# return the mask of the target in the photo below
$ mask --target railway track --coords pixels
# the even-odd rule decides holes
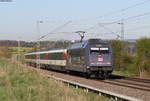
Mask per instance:
[[[146,91],[150,92],[150,85],[149,87],[150,83],[149,85],[147,84],[148,85],[139,84],[135,82],[136,83],[127,82],[119,80],[103,80],[99,81],[99,80],[97,81],[111,84],[121,86],[130,88],[135,89]]]
[[[148,83],[150,84],[150,79],[146,79],[136,78],[128,78],[128,77],[124,79],[129,80],[131,80],[139,82]]]
[[[146,91],[150,92],[150,80],[148,79],[134,78],[120,76],[114,75],[108,80],[97,80],[97,81],[111,84],[121,86],[130,88],[135,89]]]
[[[150,79],[137,78],[126,77],[122,76],[115,75],[111,75],[111,78],[114,79],[123,79],[128,80],[132,81],[130,80],[135,81],[145,83],[150,83]]]

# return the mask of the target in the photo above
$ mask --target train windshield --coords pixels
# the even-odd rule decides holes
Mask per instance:
[[[109,54],[109,48],[91,48],[90,51],[91,54]]]
[[[99,54],[100,52],[99,48],[91,48],[90,53],[93,54]]]
[[[107,48],[100,48],[100,54],[109,54],[109,49]]]

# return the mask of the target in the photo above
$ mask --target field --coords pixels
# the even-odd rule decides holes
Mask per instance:
[[[9,47],[9,49],[12,55],[13,54],[24,53],[28,51],[31,51],[32,49],[33,48],[21,47]]]
[[[113,101],[106,98],[104,96],[100,96],[96,94],[91,93],[87,93],[82,90],[78,89],[77,91],[76,89],[72,87],[68,88],[66,85],[59,82],[54,81],[43,76],[38,71],[20,66],[11,62],[9,61],[11,60],[1,59],[0,60],[0,101]]]

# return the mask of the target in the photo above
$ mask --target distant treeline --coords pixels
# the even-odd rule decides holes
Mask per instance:
[[[64,48],[68,46],[68,45],[72,43],[69,41],[48,41],[34,42],[21,41],[11,40],[0,40],[0,47],[4,47],[2,46],[9,47],[19,47],[17,46],[23,47],[27,47],[32,48],[30,47],[34,48],[32,47],[38,47],[39,45],[40,42],[40,47],[41,49],[46,48],[50,49],[53,48]]]
[[[14,40],[0,40],[0,46],[14,47],[17,47],[18,45],[18,41]],[[36,45],[36,43],[35,42],[31,42],[19,41],[21,47],[32,47]]]
[[[32,42],[23,41],[9,40],[0,40],[0,47],[19,47],[17,46],[27,48],[31,48],[33,49],[29,51],[42,50],[48,50],[58,48],[65,48],[71,44],[74,44],[70,41],[48,41]],[[134,54],[135,52],[135,42],[124,42],[127,44],[124,46],[124,50],[131,54]]]

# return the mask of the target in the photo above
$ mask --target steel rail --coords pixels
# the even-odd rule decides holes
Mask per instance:
[[[114,75],[110,75],[114,78],[124,78],[126,80],[131,80],[144,83],[150,83],[150,79],[138,78],[134,78],[122,76]]]
[[[121,83],[126,83],[127,84],[139,86],[148,88],[149,90],[150,88],[150,83],[147,83],[135,81],[134,82],[130,80],[127,81],[126,79],[122,79],[118,80],[113,80]],[[111,81],[112,81],[112,80],[111,79]]]
[[[125,87],[136,89],[150,92],[150,89],[149,89],[145,87],[141,87],[135,85],[137,84],[133,85],[129,84],[131,85],[123,83],[116,81],[114,81],[102,80],[101,81],[97,80],[97,81],[111,84]]]
[[[150,83],[150,79],[146,79],[136,78],[130,78],[128,77],[124,79],[129,80],[131,80],[139,82]]]

